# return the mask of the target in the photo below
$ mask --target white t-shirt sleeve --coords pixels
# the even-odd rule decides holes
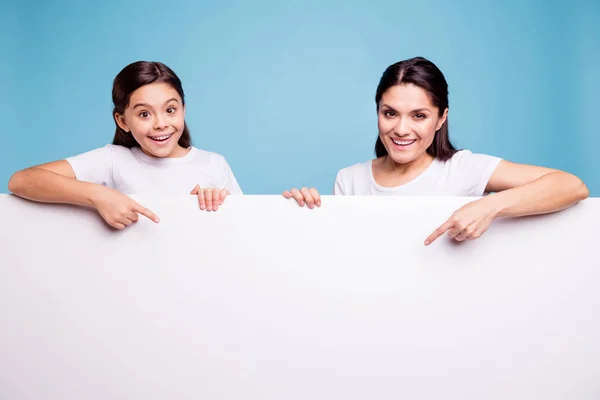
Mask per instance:
[[[460,176],[467,196],[480,196],[484,195],[486,187],[493,173],[498,165],[502,160],[501,158],[484,154],[474,153],[467,150],[463,150],[456,154],[459,156],[457,165]]]
[[[242,195],[243,193],[229,165],[223,156],[219,156],[218,159],[220,165],[216,171],[220,171],[219,175],[216,180],[217,180],[216,186],[221,189],[225,188],[229,190],[232,195]]]
[[[96,149],[65,159],[71,166],[75,174],[76,180],[100,184],[110,187],[114,187],[113,174],[113,156],[111,147],[108,145],[101,148]]]
[[[336,179],[334,184],[333,195],[346,195],[346,192],[343,177],[343,175],[340,170],[337,174]]]

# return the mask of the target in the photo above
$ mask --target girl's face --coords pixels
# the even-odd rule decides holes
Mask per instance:
[[[180,146],[178,142],[183,132],[185,124],[185,108],[177,91],[166,83],[152,83],[139,88],[131,94],[129,104],[125,110],[123,115],[119,114],[115,115],[116,122],[125,132],[129,132],[140,146],[141,150],[148,155],[161,158],[172,157],[181,157],[186,154],[187,150]]]
[[[440,118],[439,109],[433,105],[426,91],[418,86],[411,84],[400,84],[390,88],[383,94],[379,103],[378,116],[378,124],[379,136],[391,159],[398,164],[410,163],[424,156],[428,147],[432,144],[436,131],[440,129],[447,118],[447,108]]]

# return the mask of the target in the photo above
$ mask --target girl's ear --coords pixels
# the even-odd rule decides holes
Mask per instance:
[[[124,132],[129,133],[130,130],[129,129],[125,121],[125,120],[124,116],[118,113],[115,113],[114,116],[115,120],[117,124]]]

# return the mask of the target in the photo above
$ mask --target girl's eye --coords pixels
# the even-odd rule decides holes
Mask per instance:
[[[139,112],[139,116],[143,118],[147,118],[149,115],[149,113],[145,111],[144,111],[140,113]]]

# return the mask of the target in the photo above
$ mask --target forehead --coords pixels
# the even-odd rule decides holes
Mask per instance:
[[[431,101],[430,97],[426,91],[420,87],[410,83],[408,84],[401,84],[390,87],[382,96],[380,104],[386,104],[397,110],[405,110],[403,109],[411,110],[423,108],[435,109],[436,108]]]
[[[172,98],[176,98],[181,103],[181,99],[178,93],[173,87],[166,83],[152,83],[141,87],[135,90],[131,95],[129,105],[131,107],[138,103],[144,103],[150,105],[161,105],[166,101]]]

